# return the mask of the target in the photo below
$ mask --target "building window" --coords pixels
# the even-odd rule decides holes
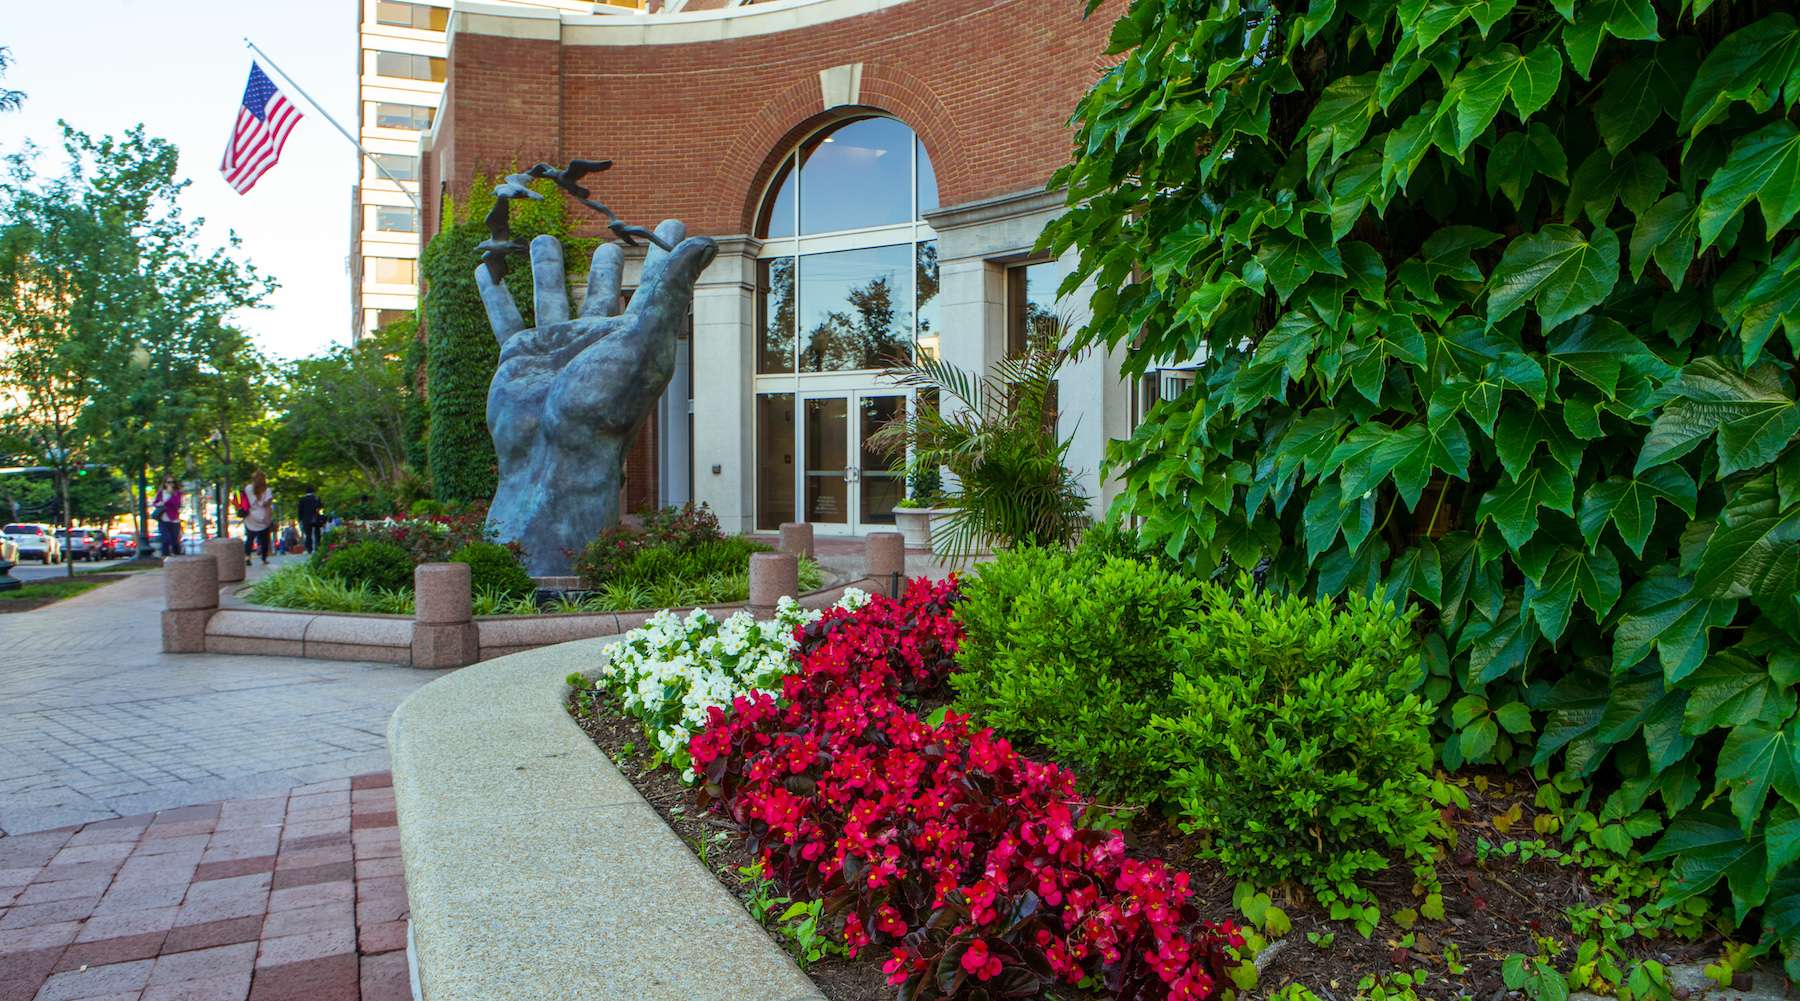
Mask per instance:
[[[435,117],[435,108],[405,104],[378,101],[375,105],[375,122],[378,127],[424,131],[430,129]]]
[[[1058,291],[1063,280],[1071,273],[1073,262],[1045,261],[1009,267],[1007,271],[1007,326],[1006,351],[1009,355],[1023,352],[1034,338],[1041,339],[1051,334],[1062,318]]]
[[[371,258],[375,283],[394,285],[416,285],[416,262],[409,258],[394,258],[377,257]]]
[[[390,77],[425,81],[442,82],[446,79],[445,58],[387,51],[375,51],[375,70],[377,75]]]
[[[376,310],[376,329],[384,328],[394,323],[411,318],[413,314],[410,310],[387,309]]]
[[[383,153],[372,153],[371,157],[383,169],[370,171],[374,177],[384,179],[390,178],[405,181],[418,180],[419,158],[411,155]]]
[[[449,11],[445,8],[415,3],[378,0],[376,7],[376,19],[379,24],[437,31],[446,30]]]
[[[376,230],[391,232],[417,233],[419,228],[417,211],[409,208],[382,206],[376,209]]]
[[[918,351],[937,352],[937,270],[935,237],[919,216],[937,207],[936,181],[929,156],[910,128],[893,118],[865,117],[836,122],[806,139],[780,166],[766,196],[757,234],[766,239],[760,278],[758,373],[769,375],[874,370],[912,363]]]

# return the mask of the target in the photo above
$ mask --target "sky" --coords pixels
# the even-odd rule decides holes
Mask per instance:
[[[281,160],[246,196],[233,192],[216,169],[245,87],[252,55],[241,39],[247,35],[345,127],[356,130],[357,0],[300,0],[286,3],[209,0],[74,0],[60,4],[31,0],[0,0],[0,46],[10,47],[13,63],[0,83],[28,94],[21,111],[0,114],[0,153],[12,153],[29,140],[47,149],[43,167],[61,169],[59,118],[90,134],[118,133],[137,123],[180,148],[180,174],[193,182],[183,195],[184,214],[205,218],[208,246],[222,244],[232,230],[244,240],[240,253],[281,284],[264,309],[244,313],[235,319],[272,356],[289,359],[320,352],[352,335],[347,260],[350,244],[351,190],[357,178],[357,153],[350,143],[275,73],[269,75],[306,113],[285,146]]]

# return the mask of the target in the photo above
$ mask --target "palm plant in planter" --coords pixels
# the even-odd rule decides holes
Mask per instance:
[[[896,382],[916,390],[910,411],[883,425],[870,440],[871,446],[888,455],[912,483],[941,468],[953,477],[953,486],[934,507],[912,511],[929,512],[931,544],[940,556],[965,561],[986,550],[1019,544],[1058,545],[1072,544],[1086,524],[1086,498],[1065,460],[1070,443],[1057,434],[1055,404],[1056,375],[1067,356],[1060,346],[1066,323],[1060,319],[1035,331],[1025,350],[999,361],[988,375],[972,373],[939,359],[922,358],[892,375]]]

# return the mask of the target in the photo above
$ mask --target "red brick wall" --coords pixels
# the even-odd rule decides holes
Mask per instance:
[[[1108,0],[1091,20],[1081,18],[1082,0],[912,0],[885,10],[784,33],[687,45],[586,46],[468,34],[455,37],[435,149],[425,165],[425,238],[437,230],[439,182],[460,198],[475,174],[573,157],[611,158],[616,166],[591,187],[628,221],[652,226],[662,218],[683,218],[690,233],[716,236],[750,232],[769,175],[797,139],[830,117],[853,114],[854,108],[824,112],[819,70],[861,61],[861,104],[903,119],[919,134],[932,160],[944,207],[1041,187],[1070,154],[1067,118],[1100,69],[1111,22],[1123,10],[1124,0]],[[652,414],[626,457],[625,510],[637,512],[656,503],[656,425]],[[601,227],[589,220],[582,232],[596,236]]]
[[[595,188],[608,204],[635,223],[680,216],[694,233],[722,235],[749,231],[767,177],[790,142],[824,119],[818,71],[862,61],[862,104],[901,117],[921,135],[937,172],[941,205],[950,205],[1040,187],[1069,156],[1067,118],[1096,71],[1118,0],[1084,21],[1078,0],[913,0],[881,11],[784,33],[685,45],[585,46],[464,34],[455,39],[439,142],[441,174],[457,195],[475,173],[546,158],[578,156],[614,158],[616,165]]]

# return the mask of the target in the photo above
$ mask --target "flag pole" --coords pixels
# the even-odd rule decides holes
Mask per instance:
[[[364,148],[357,139],[334,118],[270,57],[246,36],[242,39],[248,47],[270,65],[298,95],[305,99],[353,145],[364,158],[383,176],[394,183],[412,204],[415,210],[422,213],[422,209],[417,197],[377,159]]]

